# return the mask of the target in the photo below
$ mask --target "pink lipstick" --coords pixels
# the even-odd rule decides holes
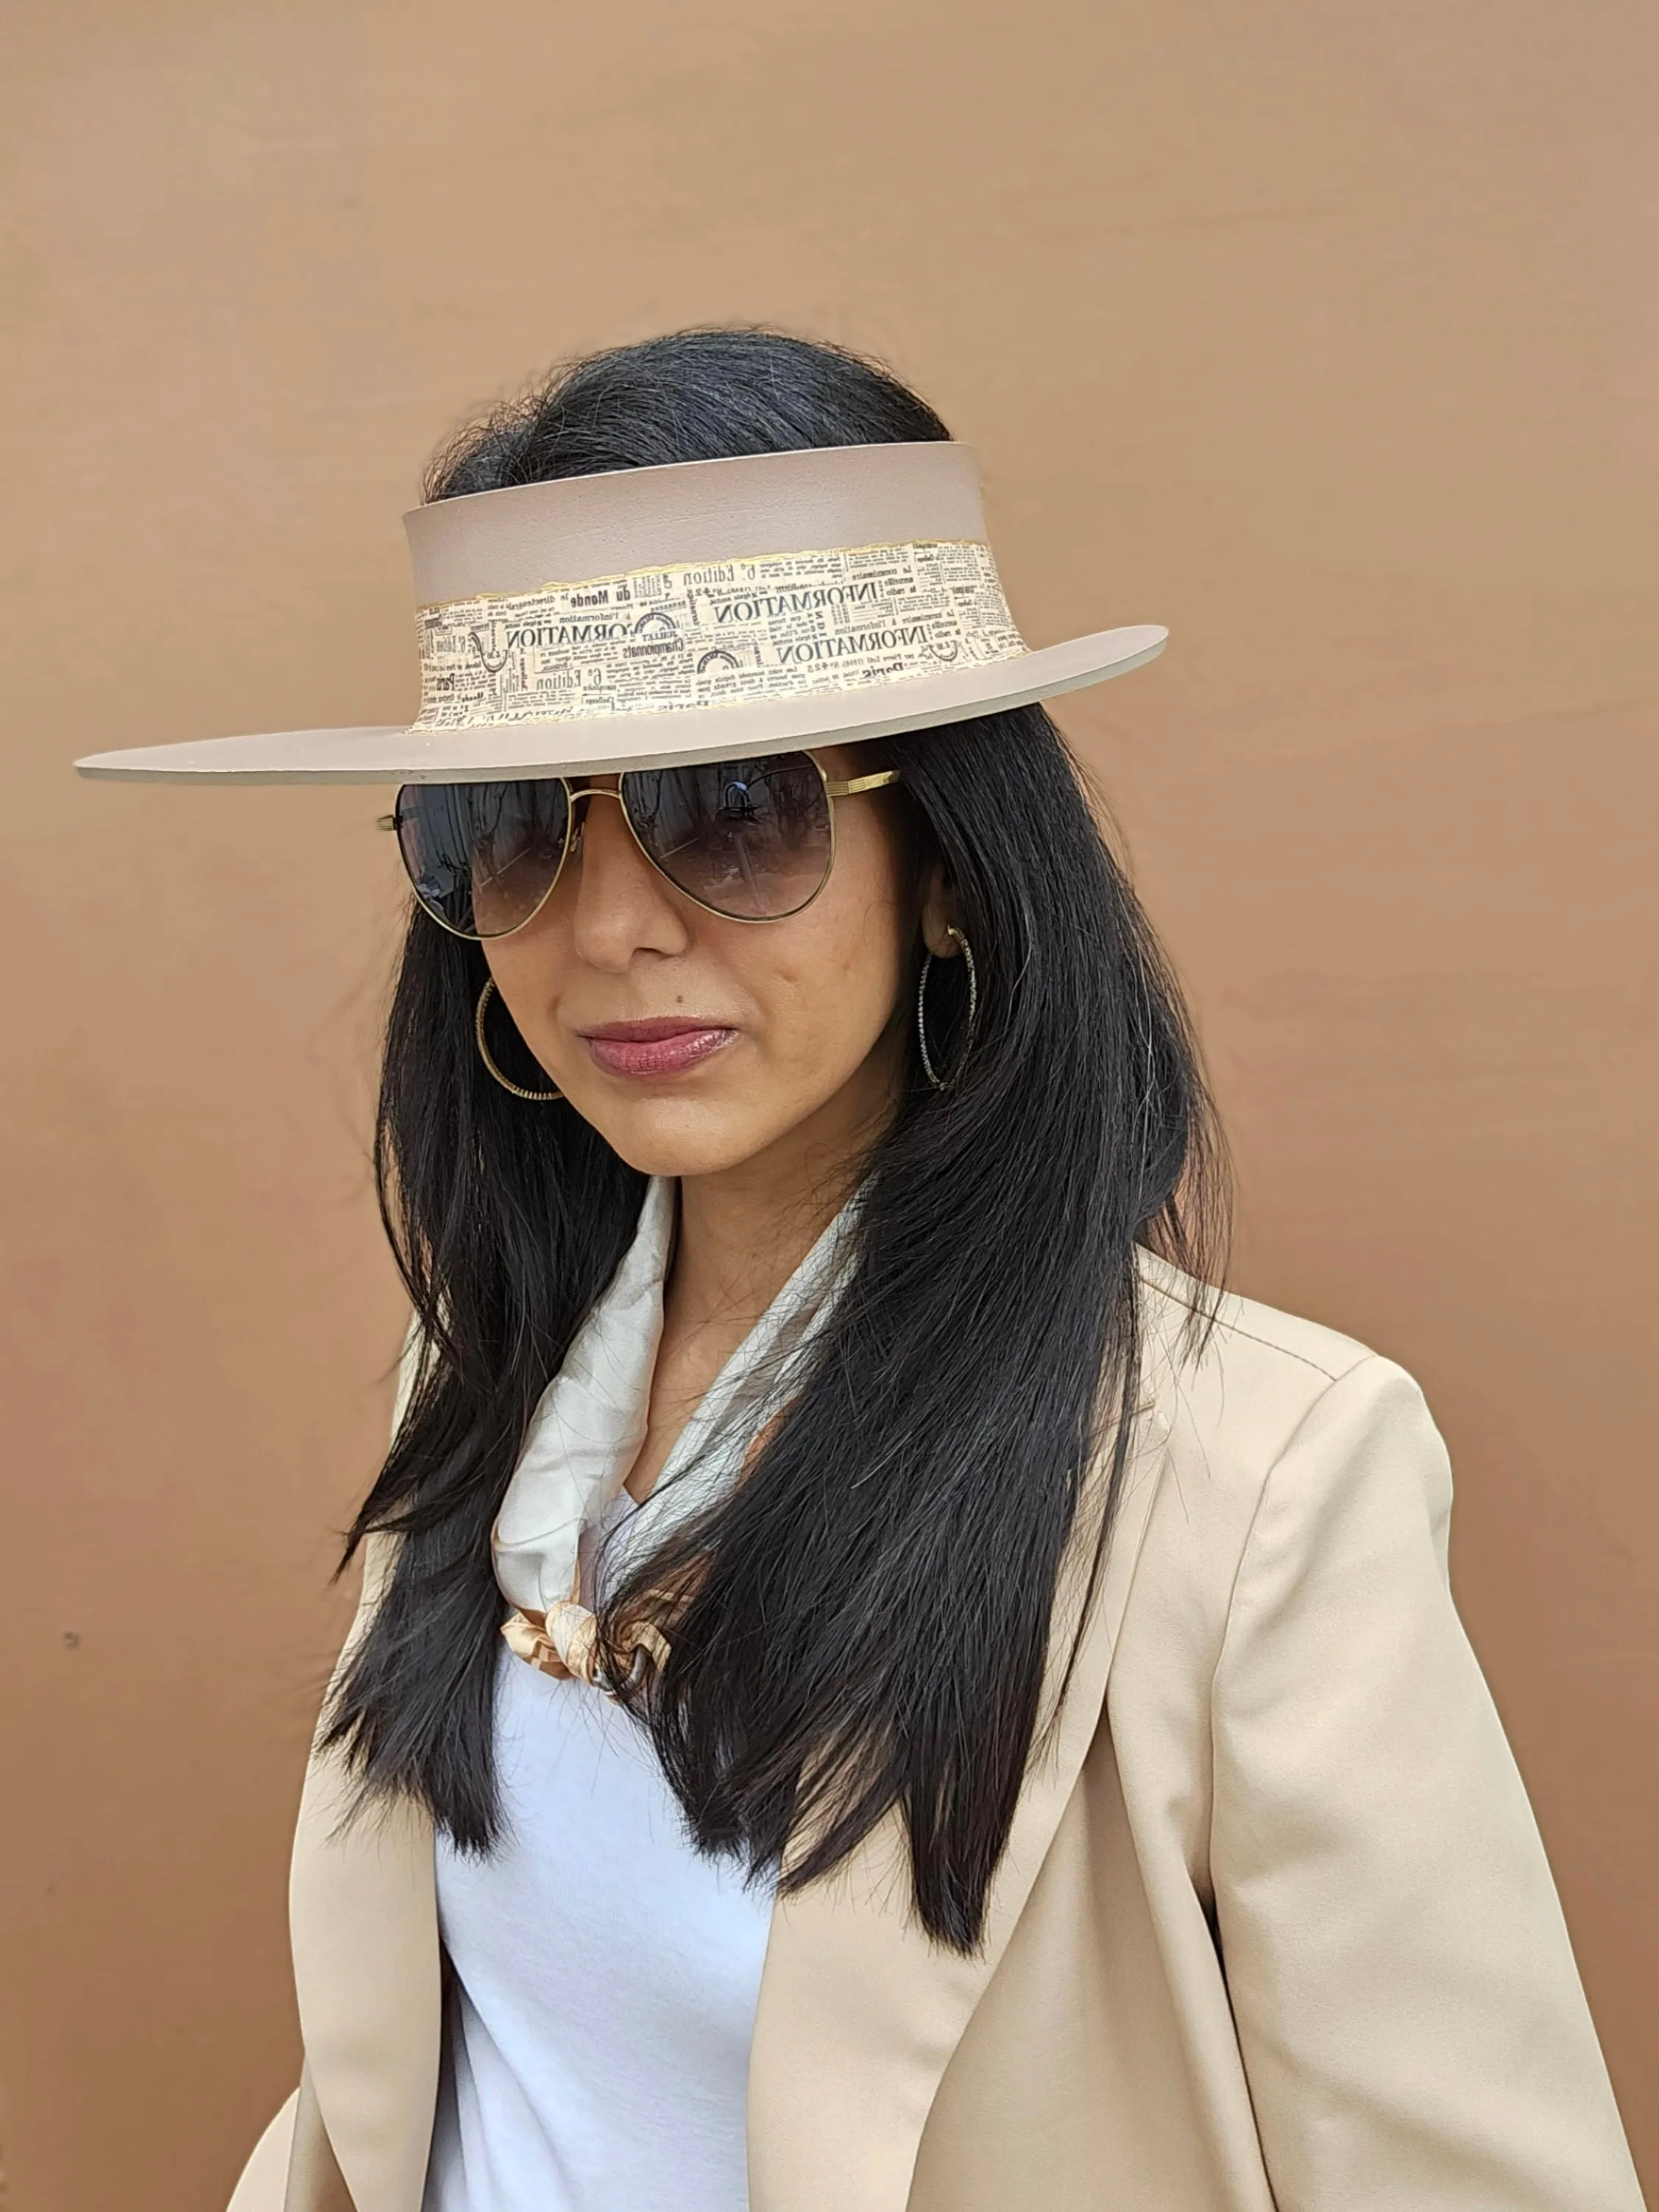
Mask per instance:
[[[596,1062],[609,1073],[637,1078],[671,1076],[684,1072],[722,1048],[738,1034],[734,1028],[692,1018],[672,1017],[605,1024],[580,1031]]]

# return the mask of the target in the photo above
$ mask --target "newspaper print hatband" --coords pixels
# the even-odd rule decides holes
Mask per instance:
[[[422,731],[630,714],[833,690],[1017,658],[1027,649],[1010,616],[988,547],[971,541],[938,541],[764,555],[725,562],[634,570],[614,576],[428,606],[420,612]]]

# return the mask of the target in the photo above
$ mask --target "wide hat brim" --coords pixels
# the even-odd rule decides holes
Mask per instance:
[[[592,718],[441,729],[394,726],[290,731],[171,744],[94,754],[75,764],[88,778],[182,782],[398,784],[495,781],[556,775],[584,775],[738,757],[817,744],[848,744],[994,714],[1087,687],[1141,665],[1161,653],[1169,632],[1158,625],[1119,627],[1001,660],[890,682],[773,699]]]
[[[1012,623],[986,539],[978,463],[971,450],[950,440],[752,454],[533,483],[429,502],[405,516],[419,616],[422,709],[413,725],[281,732],[98,753],[76,763],[86,775],[165,781],[448,783],[614,772],[860,741],[993,714],[1085,687],[1141,665],[1162,649],[1167,632],[1152,624],[1120,628],[1032,651]]]

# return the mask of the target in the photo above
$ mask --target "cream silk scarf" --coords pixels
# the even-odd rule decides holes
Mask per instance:
[[[515,1611],[502,1630],[512,1650],[544,1671],[609,1687],[599,1662],[595,1614],[581,1601],[580,1540],[618,1496],[644,1439],[678,1209],[678,1184],[672,1178],[651,1179],[630,1249],[574,1340],[563,1365],[538,1401],[492,1535],[495,1577]],[[745,1449],[788,1400],[817,1329],[827,1316],[848,1273],[854,1198],[831,1221],[712,1384],[674,1446],[654,1487],[626,1525],[623,1557],[633,1560],[711,1505],[738,1476]],[[657,1629],[644,1622],[626,1632],[640,1654],[662,1664],[667,1647]]]

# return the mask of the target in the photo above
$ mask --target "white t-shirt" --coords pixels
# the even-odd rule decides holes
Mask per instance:
[[[770,1912],[770,1893],[745,1890],[735,1869],[696,1853],[646,1735],[607,1698],[581,1682],[550,1678],[502,1649],[497,1683],[497,1743],[506,1839],[489,1857],[465,1856],[440,1840],[436,1880],[441,1934],[453,1972],[446,2061],[423,2212],[745,2212],[745,2072]],[[625,1495],[596,1524],[607,1535],[633,1509]]]
[[[745,1889],[736,1869],[696,1853],[644,1731],[592,1686],[543,1674],[501,1648],[495,1717],[504,1840],[486,1857],[466,1857],[441,1838],[436,1856],[440,1929],[452,1972],[444,2071],[423,2212],[747,2212],[744,2136],[748,2057],[771,1911],[770,1888]],[[709,1388],[641,1506],[621,1489],[644,1431],[678,1200],[672,1182],[652,1180],[632,1245],[538,1405],[494,1532],[496,1577],[514,1605],[544,1608],[577,1582],[586,1603],[677,1523],[737,1480],[740,1449],[789,1391],[792,1369],[838,1291],[851,1205],[828,1228]]]

